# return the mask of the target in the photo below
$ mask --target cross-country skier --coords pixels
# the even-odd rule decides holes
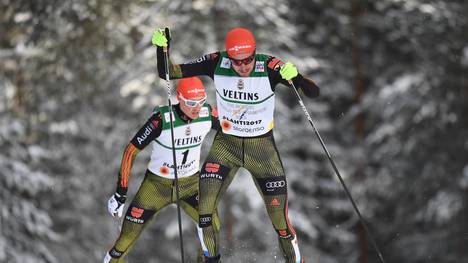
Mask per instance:
[[[199,226],[203,229],[203,238],[208,249],[207,262],[220,262],[219,236],[212,222],[219,200],[232,181],[239,167],[244,167],[251,173],[258,191],[262,197],[272,224],[277,233],[282,252],[287,263],[300,263],[305,262],[300,254],[296,234],[288,217],[287,183],[282,163],[273,137],[275,98],[275,89],[279,83],[289,86],[287,82],[292,81],[297,88],[310,98],[317,97],[320,91],[313,81],[300,75],[295,66],[289,62],[285,63],[276,57],[257,53],[254,36],[248,29],[236,28],[227,33],[225,40],[225,50],[205,55],[194,61],[182,64],[170,63],[170,78],[181,78],[202,75],[209,76],[214,80],[219,120],[222,128],[216,135],[213,144],[200,172]],[[164,79],[165,73],[163,47],[168,47],[170,39],[163,29],[157,29],[152,35],[152,43],[158,47],[158,69],[160,77]]]
[[[150,161],[143,181],[137,193],[126,212],[120,235],[114,245],[105,256],[104,263],[113,262],[124,262],[124,258],[127,254],[147,223],[166,206],[176,202],[176,191],[174,175],[169,109],[166,105],[155,109],[151,117],[139,130],[127,146],[123,155],[118,179],[116,192],[112,195],[108,202],[108,211],[115,217],[122,217],[132,165],[137,154],[152,142],[153,147]],[[173,105],[174,145],[176,153],[177,173],[179,179],[180,199],[181,207],[197,224],[199,220],[198,208],[199,165],[201,145],[208,131],[219,128],[216,110],[206,103],[206,94],[202,81],[196,77],[180,79],[176,89],[178,104]],[[219,229],[219,221],[216,215],[213,220],[217,232]],[[201,250],[198,257],[198,262],[203,262]],[[197,226],[201,243],[202,242],[201,231]],[[206,247],[202,244],[203,250],[206,251]]]

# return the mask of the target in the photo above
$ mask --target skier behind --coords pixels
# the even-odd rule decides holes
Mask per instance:
[[[210,76],[215,83],[218,115],[222,130],[218,131],[200,173],[199,206],[199,225],[203,230],[203,237],[208,249],[207,262],[220,262],[219,234],[212,220],[219,201],[233,179],[239,167],[244,167],[251,173],[258,191],[262,197],[272,224],[277,233],[282,252],[287,263],[300,263],[304,262],[300,254],[296,234],[288,218],[287,184],[284,169],[273,137],[275,98],[275,89],[278,83],[288,86],[289,80],[308,97],[313,98],[319,96],[319,89],[313,81],[300,75],[293,64],[265,54],[256,53],[256,43],[253,35],[248,29],[236,28],[227,33],[225,40],[226,51],[221,51],[205,55],[192,62],[183,64],[170,64],[170,78],[181,78],[202,75]],[[153,34],[152,43],[158,47],[158,70],[161,78],[165,77],[165,70],[163,56],[163,48],[169,45],[170,38],[163,29],[157,29]]]
[[[153,141],[153,148],[150,161],[143,181],[137,193],[126,212],[120,235],[112,248],[105,256],[104,263],[113,262],[122,262],[146,225],[155,215],[168,205],[176,202],[176,193],[173,166],[173,159],[171,138],[169,106],[163,106],[155,109],[151,117],[139,130],[127,146],[124,152],[118,176],[117,189],[108,202],[108,210],[113,217],[122,216],[132,165],[137,154]],[[199,165],[201,145],[210,128],[217,129],[218,125],[216,110],[206,103],[206,94],[203,84],[200,79],[193,77],[179,80],[176,90],[178,103],[173,106],[174,140],[174,145],[176,153],[177,173],[180,192],[180,206],[197,224],[199,219],[198,214]],[[199,236],[204,251],[206,251],[203,241],[201,229],[197,227]],[[214,219],[215,231],[219,231],[219,221],[216,215]],[[198,262],[203,262],[202,254],[200,249],[198,258]]]

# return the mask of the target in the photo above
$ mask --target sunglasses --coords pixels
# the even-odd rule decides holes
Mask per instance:
[[[184,102],[186,106],[191,107],[196,107],[198,105],[202,106],[206,101],[207,100],[206,96],[203,98],[199,100],[194,100],[186,99],[180,95],[180,99]]]
[[[255,58],[255,53],[250,56],[246,58],[238,60],[236,59],[230,58],[231,63],[236,66],[241,66],[243,64],[247,65],[251,63]]]

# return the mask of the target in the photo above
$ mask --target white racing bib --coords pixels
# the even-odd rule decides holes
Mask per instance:
[[[217,110],[218,110],[220,124],[224,133],[242,137],[252,137],[261,135],[266,133],[272,129],[274,125],[274,117],[275,95],[271,88],[266,69],[266,55],[256,55],[256,62],[254,70],[249,77],[239,77],[231,67],[229,59],[226,54],[222,51],[220,61],[217,66],[214,76],[214,81],[216,89]]]
[[[190,123],[185,123],[173,110],[174,128],[174,141],[177,169],[177,174],[179,178],[190,176],[198,172],[199,168],[201,146],[205,137],[211,128],[211,114],[208,106],[205,105],[201,110],[198,119],[194,120]],[[161,111],[163,129],[159,137],[153,143],[153,148],[150,161],[147,168],[153,173],[159,176],[170,179],[174,179],[174,169],[172,148],[169,110],[167,106],[158,109]]]

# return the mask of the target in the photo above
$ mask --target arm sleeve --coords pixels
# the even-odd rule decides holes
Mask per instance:
[[[173,64],[169,56],[169,75],[170,79],[177,79],[187,77],[200,76],[204,75],[213,78],[215,69],[220,56],[218,51],[214,53],[207,54],[193,61],[187,63],[179,64]],[[158,46],[157,51],[157,61],[158,71],[160,78],[165,79],[165,74],[166,74],[164,62],[164,53],[162,48]]]
[[[294,85],[298,91],[302,91],[307,97],[312,98],[318,97],[320,93],[319,87],[310,79],[302,76],[303,75],[299,74],[291,80],[293,80]],[[267,61],[268,67],[268,74],[270,81],[272,85],[272,90],[279,83],[280,83],[286,86],[290,86],[289,85],[288,81],[284,80],[281,76],[279,72],[280,67],[285,63],[277,58],[271,56]]]
[[[132,143],[129,143],[126,148],[123,155],[120,168],[118,175],[118,179],[116,192],[120,194],[121,195],[126,195],[126,194],[128,190],[128,182],[130,175],[131,168],[134,160],[139,151]]]
[[[157,67],[160,79],[165,79],[166,77],[165,62],[165,58],[163,48],[158,46],[157,49]],[[171,59],[170,56],[169,47],[168,50],[168,59],[169,77],[170,79],[174,79],[183,78],[181,70],[180,65],[174,64]]]
[[[221,127],[218,118],[218,113],[216,107],[209,105],[211,111],[211,115],[212,129],[215,130],[219,130]]]
[[[162,130],[162,124],[161,113],[158,111],[151,116],[143,126],[141,126],[137,133],[134,136],[131,141],[131,142],[137,149],[142,150],[161,134]]]
[[[130,143],[126,147],[122,159],[118,176],[117,187],[116,192],[122,195],[126,195],[128,188],[128,184],[131,173],[131,169],[133,165],[134,160],[138,153],[142,150],[161,134],[162,129],[161,114],[158,112],[153,114],[143,126],[139,130],[134,136]]]

